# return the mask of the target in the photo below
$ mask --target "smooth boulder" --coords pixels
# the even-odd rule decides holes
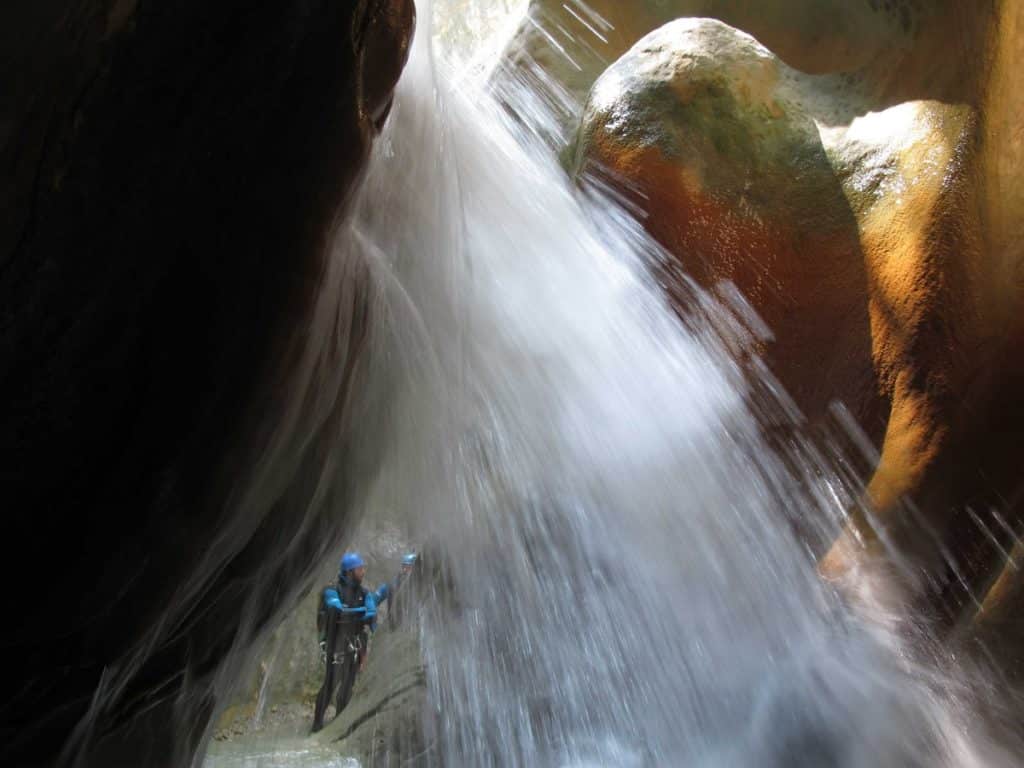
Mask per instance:
[[[843,402],[881,450],[866,490],[872,523],[859,518],[823,561],[823,571],[838,578],[859,563],[897,553],[912,565],[906,592],[938,601],[951,622],[970,606],[962,585],[983,590],[1010,533],[992,515],[1005,515],[1014,527],[1019,519],[1021,461],[1011,444],[1024,427],[1019,397],[1022,293],[1018,278],[1022,261],[1009,210],[1015,197],[992,195],[993,179],[1003,188],[1019,153],[1011,141],[1006,156],[997,152],[1020,100],[1001,85],[1005,70],[964,65],[960,87],[974,97],[963,104],[921,99],[887,107],[882,88],[838,75],[808,75],[788,66],[755,39],[716,20],[686,19],[670,23],[642,39],[598,79],[590,94],[573,152],[573,170],[582,182],[595,175],[616,187],[643,211],[643,224],[669,251],[660,277],[679,304],[686,295],[674,287],[684,274],[709,287],[728,279],[739,287],[773,333],[762,349],[767,362],[811,421],[822,419],[832,399]],[[1008,34],[999,45],[976,52],[978,59],[997,63],[1014,42]],[[1009,3],[1006,22],[1019,12]]]
[[[707,287],[731,280],[751,302],[774,336],[764,349],[770,365],[810,418],[822,418],[832,397],[843,396],[861,423],[880,425],[882,406],[875,390],[871,365],[867,289],[857,223],[824,147],[799,75],[748,35],[714,20],[687,19],[674,22],[647,36],[598,79],[587,104],[576,147],[575,174],[604,176],[625,190],[645,212],[644,225],[675,258],[662,267],[662,280],[678,302],[685,301],[684,273]]]

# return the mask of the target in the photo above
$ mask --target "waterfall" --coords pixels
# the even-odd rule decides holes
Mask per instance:
[[[599,179],[569,180],[550,145],[568,108],[561,93],[538,94],[522,83],[500,82],[501,106],[482,76],[497,47],[478,47],[463,24],[455,71],[431,49],[430,6],[420,2],[420,32],[350,221],[339,230],[329,274],[356,263],[370,274],[375,296],[363,415],[361,470],[384,461],[354,498],[367,499],[361,531],[405,521],[397,540],[415,541],[424,565],[415,613],[427,676],[423,753],[395,755],[398,764],[465,766],[770,768],[997,767],[1017,764],[987,734],[972,704],[976,686],[939,661],[926,633],[905,616],[852,610],[818,575],[816,562],[862,497],[858,463],[871,463],[871,450],[839,403],[833,433],[814,432],[756,354],[771,334],[732,285],[682,287],[687,305],[671,308],[653,267],[671,258],[643,232],[641,216]],[[257,743],[251,759],[230,753],[210,765],[342,765],[334,745]],[[473,16],[497,31],[502,20],[490,11]],[[337,301],[325,290],[322,302],[329,310]]]
[[[632,214],[596,181],[575,189],[529,122],[510,118],[476,80],[440,76],[422,29],[351,225],[338,247],[358,250],[369,264],[382,296],[374,385],[392,395],[378,427],[389,445],[378,496],[407,517],[413,539],[438,557],[447,588],[420,606],[430,705],[426,724],[433,763],[458,766],[958,766],[999,764],[980,744],[954,682],[920,662],[885,624],[854,616],[815,573],[814,553],[836,532],[859,489],[822,448],[803,440],[801,418],[753,354],[753,343],[768,333],[727,285],[713,295],[692,286],[684,313],[670,309],[648,266],[666,256],[645,235]],[[771,436],[782,430],[787,451]]]

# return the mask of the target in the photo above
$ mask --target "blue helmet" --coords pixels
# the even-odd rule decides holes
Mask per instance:
[[[414,553],[410,553],[403,556],[402,560],[402,564],[407,566],[411,566],[415,564],[417,560],[418,555]]]
[[[357,568],[366,566],[366,563],[358,552],[349,552],[344,554],[341,560],[339,571],[342,574]]]

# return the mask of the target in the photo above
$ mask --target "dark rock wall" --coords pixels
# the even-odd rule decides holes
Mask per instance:
[[[217,2],[203,0],[75,2],[6,3],[0,11],[0,61],[6,76],[0,123],[0,424],[0,476],[6,513],[2,565],[10,597],[1,758],[5,765],[51,765],[56,757],[89,765],[183,765],[202,735],[214,702],[211,682],[229,648],[242,648],[309,572],[340,522],[327,503],[344,499],[345,478],[311,501],[334,451],[343,450],[351,387],[368,327],[370,293],[358,264],[344,269],[334,303],[332,358],[334,388],[286,465],[265,466],[294,386],[292,372],[319,341],[307,333],[325,276],[325,247],[365,164],[375,124],[382,121],[412,33],[412,5],[398,0]]]

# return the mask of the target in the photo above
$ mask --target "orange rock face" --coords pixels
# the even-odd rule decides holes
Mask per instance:
[[[678,260],[665,266],[663,278],[668,291],[679,285],[672,273],[686,273],[707,287],[731,280],[752,304],[775,336],[762,350],[773,370],[810,418],[821,418],[834,397],[842,398],[864,424],[880,438],[884,405],[875,385],[870,358],[871,345],[865,273],[856,220],[809,113],[785,78],[792,72],[753,39],[713,20],[682,20],[653,33],[598,81],[585,115],[577,159],[577,173],[607,174],[629,192],[645,212],[645,226]]]
[[[841,76],[811,76],[792,69],[748,35],[708,19],[676,21],[645,37],[596,81],[584,114],[575,153],[575,173],[607,175],[645,211],[645,226],[674,256],[661,275],[669,292],[678,273],[686,273],[708,287],[727,279],[738,286],[775,335],[761,352],[808,418],[821,419],[832,399],[843,401],[882,451],[866,493],[886,537],[924,579],[907,586],[936,596],[953,614],[969,604],[961,583],[982,594],[1018,519],[1024,423],[1020,402],[1022,275],[1020,198],[1008,182],[1023,168],[1019,97],[1007,85],[1021,4],[1005,2],[985,46],[963,72],[967,79],[984,70],[987,78],[957,86],[976,97],[968,102],[912,101],[882,109],[892,96],[891,72],[874,92],[861,81],[855,94]],[[844,536],[823,561],[824,571],[836,576],[882,547],[865,526],[866,550],[854,536]],[[909,72],[941,71],[941,64],[908,54]],[[954,33],[940,30],[928,37],[929,45]],[[947,92],[955,73],[935,78]],[[927,91],[928,84],[909,82],[907,92]],[[923,513],[908,517],[908,499]]]

